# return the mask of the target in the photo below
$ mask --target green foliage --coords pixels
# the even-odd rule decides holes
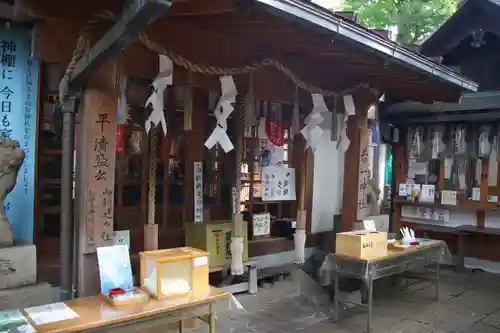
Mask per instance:
[[[344,0],[344,10],[357,13],[359,23],[371,28],[387,29],[392,26],[397,26],[398,30],[397,41],[404,45],[412,45],[420,41],[436,30],[456,9],[458,0]]]

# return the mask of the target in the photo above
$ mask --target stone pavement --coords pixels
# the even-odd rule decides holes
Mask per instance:
[[[419,282],[411,285],[405,290],[395,287],[376,288],[375,292],[372,324],[374,333],[422,333],[426,332],[443,333],[459,332],[464,333],[500,333],[500,276],[481,272],[462,274],[446,270],[442,270],[440,304],[434,300],[435,290],[431,282]],[[240,295],[236,297],[245,309],[245,312],[234,310],[219,312],[216,332],[249,333],[323,333],[329,332],[346,333],[361,333],[365,331],[366,315],[360,310],[337,323],[331,321],[331,308],[326,293],[308,291],[300,293],[296,283],[287,280],[276,283],[272,289],[260,289],[257,295]],[[208,332],[203,324],[194,332],[199,333]]]

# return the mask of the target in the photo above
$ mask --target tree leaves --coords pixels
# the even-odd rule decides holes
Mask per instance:
[[[456,10],[458,0],[344,0],[344,10],[356,12],[359,23],[370,28],[384,29],[388,29],[392,27],[397,27],[397,41],[404,45],[413,45],[419,42],[428,36],[444,23],[449,16]]]

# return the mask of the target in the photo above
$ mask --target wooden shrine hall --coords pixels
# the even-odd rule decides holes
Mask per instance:
[[[208,225],[223,221],[233,225],[233,237],[245,237],[248,243],[246,256],[251,258],[294,250],[294,239],[274,231],[271,221],[267,233],[252,227],[252,215],[268,213],[277,219],[297,219],[297,229],[307,234],[305,247],[333,246],[333,227],[327,232],[311,234],[311,224],[314,148],[300,133],[308,124],[316,96],[320,96],[332,122],[321,129],[333,139],[346,141],[345,166],[344,185],[342,216],[337,222],[338,230],[351,230],[358,217],[359,167],[361,150],[367,143],[366,114],[370,106],[376,105],[383,94],[392,98],[430,103],[435,101],[456,102],[463,91],[477,91],[476,83],[342,16],[304,0],[181,0],[87,1],[72,3],[60,0],[24,0],[15,4],[18,17],[35,27],[36,51],[41,61],[38,154],[38,188],[34,234],[40,261],[64,272],[66,288],[76,284],[79,296],[91,293],[96,289],[95,247],[113,243],[113,232],[129,230],[132,256],[145,248],[169,248],[184,245],[187,231],[195,221]],[[295,198],[264,201],[263,174],[260,165],[260,118],[272,122],[276,137],[282,147],[279,165],[294,169]],[[214,110],[218,102],[234,102],[234,110],[222,120]],[[208,142],[214,131],[222,131],[234,148],[225,150],[226,140],[210,146]],[[73,238],[76,244],[78,273],[74,282],[67,277],[71,275]],[[167,88],[161,100],[152,86],[160,82]],[[203,176],[203,194],[193,191],[193,184]],[[71,200],[73,151],[76,195]],[[345,96],[351,96],[354,113],[348,115]],[[60,97],[70,104],[70,111],[57,107]],[[154,111],[145,103],[150,97]],[[75,111],[74,119],[64,114]],[[97,146],[95,138],[104,138]],[[156,107],[165,110],[155,114]]]
[[[500,4],[496,1],[464,0],[455,13],[434,33],[422,43],[420,52],[478,82],[478,92],[463,94],[459,101],[452,103],[439,102],[426,104],[415,101],[392,101],[380,106],[382,123],[402,129],[399,143],[394,143],[396,177],[394,181],[395,201],[394,228],[406,224],[433,238],[446,240],[459,268],[474,268],[495,272],[499,271],[498,239],[500,232],[497,209],[499,192],[498,177],[498,129],[500,102],[500,81],[495,73],[499,67],[500,27],[498,20],[500,13]],[[434,184],[441,192],[456,193],[458,201],[449,205],[436,198],[436,202],[421,204],[409,202],[397,195],[397,185],[406,182],[409,174],[413,176],[408,150],[411,145],[407,138],[419,127],[424,129],[428,148],[436,146],[429,139],[439,132],[444,141],[439,154],[418,159],[428,163],[427,176],[436,175]],[[463,154],[458,150],[450,147],[459,127],[466,132],[467,153]],[[443,212],[445,218],[441,220],[426,218],[429,210]],[[481,151],[485,141],[490,151]],[[425,217],[414,213],[418,210],[425,213]],[[488,140],[483,140],[485,134]]]

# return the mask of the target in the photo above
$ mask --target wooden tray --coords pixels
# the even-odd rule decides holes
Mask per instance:
[[[134,290],[129,292],[134,294],[134,296],[121,298],[112,298],[107,295],[102,294],[112,306],[117,307],[128,306],[142,303],[146,303],[149,299],[149,295],[143,290],[139,288],[134,288]]]
[[[401,246],[401,242],[399,241],[395,241],[394,243],[390,243],[388,244],[388,248],[389,250],[398,251],[406,251],[411,250],[419,246],[420,245],[411,245],[407,247],[405,247]]]

